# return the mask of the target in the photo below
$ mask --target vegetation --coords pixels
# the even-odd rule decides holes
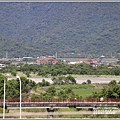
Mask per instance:
[[[53,84],[51,84],[43,79],[42,82],[38,82],[37,85],[35,82],[24,77],[21,77],[22,83],[22,98],[29,98],[27,97],[36,98],[87,98],[96,98],[100,97],[107,98],[120,98],[120,85],[119,81],[118,83],[114,80],[110,81],[109,84],[104,85],[102,89],[95,89],[94,83],[93,85],[91,82],[91,80],[87,80],[85,83],[87,84],[77,84],[74,78],[70,75],[66,76],[59,76],[55,78]],[[6,98],[19,98],[19,81],[16,79],[10,80],[8,81],[1,73],[0,76],[0,95],[3,99],[3,85],[5,79],[6,81]],[[111,115],[99,115],[100,114],[96,115],[58,115],[54,115],[54,118],[95,118],[110,118],[114,116],[115,118],[119,118],[119,114]],[[28,112],[45,112],[48,110],[44,109],[40,109],[39,108],[35,109],[24,109],[21,111]],[[83,109],[74,108],[64,109],[59,108],[55,108],[54,112],[55,111],[59,112],[60,111],[78,111]],[[31,118],[36,118],[36,116],[27,116],[25,117]],[[35,91],[32,93],[32,97],[29,93],[32,91]],[[61,82],[61,81],[66,80],[68,82]],[[1,108],[0,110],[1,114],[3,110]],[[39,117],[44,117],[46,118],[48,116],[41,116]],[[120,106],[120,104],[118,104],[118,109]],[[7,109],[6,112],[9,112]],[[60,80],[60,82],[58,82],[59,80]],[[23,116],[24,119],[25,116]]]
[[[108,85],[108,87],[104,87],[100,92],[94,92],[93,95],[89,96],[93,98],[95,97],[102,98],[100,97],[109,98],[120,98],[120,84],[118,83],[114,80],[112,80]]]
[[[38,57],[44,55],[55,55],[55,52],[57,52],[59,57],[99,57],[104,53],[105,56],[111,56],[111,52],[115,56],[120,57],[120,47],[119,49],[120,41],[120,30],[119,26],[120,16],[120,3],[116,2],[112,3],[111,2],[107,3],[98,2],[92,3],[83,2],[78,3],[74,2],[42,2],[38,3],[34,2],[13,2],[8,3],[3,1],[0,5],[0,14],[1,18],[0,23],[0,58],[5,57],[5,52],[8,51],[8,58],[17,57],[17,58],[27,56]],[[97,88],[91,83],[91,79],[86,81],[81,84],[77,84],[75,79],[72,75],[111,75],[120,76],[120,67],[109,66],[105,66],[93,67],[84,63],[80,64],[72,65],[65,64],[60,62],[54,65],[27,65],[27,59],[23,59],[26,63],[25,65],[21,64],[17,65],[10,65],[11,61],[7,61],[8,66],[0,69],[0,97],[3,98],[4,94],[4,79],[6,82],[6,98],[19,98],[20,92],[19,90],[20,84],[18,79],[9,80],[4,76],[6,73],[10,73],[10,75],[15,77],[18,73],[22,73],[21,77],[22,85],[22,98],[73,98],[78,97],[82,98],[91,97],[96,98],[100,97],[107,98],[120,98],[120,82],[117,83],[116,80],[112,80],[108,85],[102,86],[101,84],[101,88]],[[120,118],[120,114],[113,114],[111,115],[57,115],[53,118],[110,118]],[[51,77],[53,84],[50,83],[43,78],[42,82],[37,83],[27,78],[31,77],[32,74],[36,74],[38,76],[47,77]],[[77,111],[77,108],[68,109],[72,111]],[[29,116],[29,118],[35,118],[35,116]],[[36,109],[35,112],[43,110]],[[3,109],[0,109],[0,113],[2,113]],[[32,112],[33,108],[28,111]],[[120,64],[120,60],[116,63]],[[60,111],[60,109],[56,109],[56,111]],[[120,104],[118,104],[119,109],[120,108]],[[47,110],[44,108],[43,112]]]
[[[102,90],[100,89],[94,89],[90,88],[92,89],[88,88],[90,89],[74,89],[73,92],[77,95],[82,98],[85,98],[90,97],[93,93],[100,92]],[[84,86],[83,85],[83,87],[84,87]]]
[[[116,2],[93,2],[78,2],[80,3],[72,2],[32,2],[9,2],[11,3],[2,2],[0,5],[0,14],[1,18],[0,25],[1,23],[0,30],[0,56],[5,58],[5,51],[9,51],[8,52],[9,57],[17,57],[32,56],[37,57],[43,55],[53,55],[57,51],[59,57],[67,56],[71,56],[78,57],[79,55],[84,56],[101,56],[104,52],[104,55],[109,56],[113,53],[113,55],[119,55],[116,53],[120,53],[119,46],[120,42],[119,38],[120,38],[119,30],[120,31],[119,25],[120,17],[120,3]]]
[[[54,116],[54,118],[119,118],[120,116],[120,114],[110,114],[106,115],[102,114],[101,116],[101,114],[93,115],[94,114],[90,115],[85,115],[87,114],[83,115],[60,115],[56,116],[58,115]]]
[[[3,108],[0,108],[0,113],[3,113]],[[10,111],[7,109],[5,109],[5,113],[8,113]]]
[[[80,95],[80,91],[78,94],[78,89],[84,89],[88,90],[91,86],[91,90],[89,91],[93,92],[93,95],[89,94],[91,95],[90,97],[100,97],[119,98],[120,96],[120,85],[118,81],[118,83],[114,80],[111,81],[108,86],[106,86],[99,92],[93,91],[94,86],[92,85],[91,80],[88,79],[87,81],[82,83],[81,85],[76,83],[76,81],[74,77],[72,75],[117,75],[115,76],[120,75],[120,67],[114,67],[110,68],[107,66],[91,67],[93,66],[84,63],[72,65],[65,64],[61,62],[56,63],[58,64],[50,65],[39,65],[35,64],[29,65],[28,64],[15,66],[16,65],[9,65],[1,69],[0,68],[0,72],[4,74],[7,73],[11,73],[11,75],[16,76],[16,74],[19,72],[24,72],[22,73],[26,74],[26,77],[21,77],[22,83],[22,89],[23,95],[22,93],[23,98],[26,97],[30,96],[30,92],[31,90],[34,91],[31,97],[34,98],[38,97],[45,98],[49,97],[48,98],[52,97],[57,98],[61,97],[65,98],[76,97],[87,97],[89,96],[84,95]],[[7,81],[6,88],[6,95],[8,98],[13,97],[11,98],[15,98],[19,97],[19,82],[20,81],[12,79],[14,80]],[[29,75],[29,77],[31,73],[37,74],[43,76],[52,76],[52,81],[53,83],[51,87],[51,84],[49,82],[44,79],[40,82],[36,84],[35,82],[26,78],[28,75],[28,74],[25,73],[29,73]],[[4,77],[2,74],[0,77],[1,82],[0,87],[1,85],[0,94],[2,98],[3,96],[3,87]],[[37,90],[42,87],[42,91],[39,91],[36,95]],[[56,86],[62,86],[57,88],[56,87]],[[45,90],[43,90],[44,89],[45,87]],[[84,90],[83,93],[85,92]]]
[[[62,76],[58,78],[59,83],[60,84],[61,84],[66,81],[63,81],[64,78],[62,75],[66,76],[64,75],[98,75],[96,76],[103,75],[116,75],[116,76],[120,75],[120,67],[118,66],[111,66],[109,69],[109,66],[101,65],[103,66],[93,67],[90,65],[83,63],[73,65],[71,64],[72,65],[61,63],[63,62],[59,62],[53,65],[45,64],[47,65],[39,64],[41,65],[34,64],[30,64],[32,65],[26,64],[24,65],[20,64],[16,66],[17,65],[9,65],[1,69],[0,70],[1,73],[10,73],[14,76],[16,76],[17,73],[20,72],[26,75],[26,77],[30,77],[32,73],[33,74],[37,74],[38,76],[47,77],[49,76],[50,78],[52,75],[53,79],[52,77],[53,83],[55,78],[56,80],[56,76]],[[71,76],[67,76],[69,77],[65,78],[67,83],[67,80],[69,80],[69,82],[73,82],[75,83],[74,77],[73,79]],[[88,80],[87,83],[91,83],[92,82]],[[57,84],[58,84],[58,83],[54,83]]]
[[[20,84],[19,80],[16,79],[15,81],[15,79],[11,80],[7,80],[4,76],[0,74],[0,95],[2,99],[4,95],[4,79],[6,82],[6,98],[19,98],[20,94],[19,91],[20,93]],[[21,83],[22,93],[22,97],[24,98],[25,96],[25,98],[29,96],[29,91],[30,93],[31,89],[35,87],[36,83],[35,82],[24,77],[21,77],[21,81],[22,85]]]
[[[37,85],[34,81],[24,78],[26,77],[21,77],[22,83],[22,98],[26,98],[30,97],[30,92],[31,90],[34,91],[31,97],[34,98],[39,98],[37,97],[44,98],[64,98],[79,97],[79,95],[74,92],[75,88],[77,90],[81,89],[85,89],[86,87],[86,89],[93,88],[93,86],[91,85],[87,85],[73,84],[69,83],[71,84],[66,83],[59,85],[61,86],[55,86],[60,84],[55,84],[51,85],[47,80],[46,82],[43,78],[42,82],[38,82]],[[16,78],[16,80],[12,80],[6,81],[7,85],[6,83],[6,98],[19,98],[19,82]],[[5,79],[3,75],[0,75],[1,87],[0,91],[0,95],[3,99],[4,92],[3,89],[4,79]],[[54,82],[56,83],[55,80]]]
[[[38,86],[41,87],[46,86],[50,86],[50,82],[46,81],[45,80],[44,78],[42,81],[43,82],[38,82]]]
[[[58,85],[69,84],[76,84],[76,82],[75,78],[70,75],[66,77],[65,76],[53,77],[52,80],[54,85]]]

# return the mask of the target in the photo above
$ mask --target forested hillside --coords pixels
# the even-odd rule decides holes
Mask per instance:
[[[103,54],[106,55],[110,55],[111,53],[115,54],[120,53],[120,2],[4,2],[0,2],[0,57],[4,57],[5,51],[8,51],[10,57],[34,56],[35,57],[42,55],[52,55],[58,52],[58,55],[63,55],[66,53],[74,53],[76,54],[98,56]]]

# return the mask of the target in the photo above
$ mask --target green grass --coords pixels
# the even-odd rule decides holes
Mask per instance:
[[[68,84],[66,85],[52,85],[56,87],[57,92],[61,91],[59,90],[64,90],[70,88],[71,88],[76,95],[81,96],[83,97],[81,98],[90,97],[88,96],[92,95],[93,92],[100,92],[101,91],[101,87],[104,85],[100,84],[95,87],[91,84],[77,84],[71,85],[73,84]],[[36,93],[40,94],[41,92],[44,93],[50,86],[46,87],[42,87],[41,89],[41,87],[37,89]]]
[[[93,92],[100,92],[102,90],[98,89],[91,89],[87,90],[79,89],[75,89],[73,90],[76,95],[82,96],[82,98],[85,98],[91,95],[92,95]]]
[[[60,88],[63,89],[67,88],[78,89],[93,89],[95,87],[93,85],[89,84],[69,84],[65,85],[60,85]]]
[[[3,108],[0,108],[0,113],[3,113]],[[5,109],[5,113],[8,113],[10,111],[7,109]]]

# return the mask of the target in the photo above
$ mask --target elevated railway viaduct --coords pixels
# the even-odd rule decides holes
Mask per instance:
[[[23,100],[22,98],[21,104],[22,108],[28,107],[33,108],[37,108],[35,107],[40,108],[38,107],[43,108],[52,108],[50,107],[54,108],[67,107],[73,107],[88,108],[105,107],[118,107],[120,104],[120,98],[106,98],[102,99],[98,98],[90,98],[86,99],[78,98],[51,98],[49,99],[45,98],[47,99],[42,98],[32,99],[28,99],[24,98]],[[15,98],[13,99],[6,99],[5,105],[7,107],[5,108],[10,107],[20,107],[20,102],[19,98]],[[3,99],[0,99],[0,107],[3,107]]]
[[[54,108],[64,108],[62,107],[67,108],[65,107],[70,108],[72,107],[77,108],[86,108],[92,111],[94,111],[94,109],[96,109],[100,107],[105,107],[109,108],[107,107],[113,108],[120,107],[120,98],[106,98],[102,99],[98,98],[90,98],[86,99],[78,98],[62,98],[54,99],[56,98],[44,99],[40,98],[38,99],[22,99],[21,103],[21,107],[24,108],[46,108],[49,114],[49,117],[53,117]],[[6,99],[5,106],[6,106],[6,110],[7,109],[15,107],[13,108],[19,108],[20,106],[20,99],[18,98],[14,99]],[[3,107],[4,101],[3,103],[3,99],[0,99],[0,107]]]

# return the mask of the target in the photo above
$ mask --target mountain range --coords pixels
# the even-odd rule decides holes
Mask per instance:
[[[66,55],[71,54],[71,56],[75,55],[79,55],[79,57],[86,56],[84,57],[90,56],[94,57],[97,56],[104,55],[108,56],[112,54],[116,55],[120,53],[120,2],[0,2],[0,57],[5,57],[5,52],[8,52],[9,57],[16,57],[31,56],[35,57],[45,55],[53,55],[57,52],[59,57]]]

